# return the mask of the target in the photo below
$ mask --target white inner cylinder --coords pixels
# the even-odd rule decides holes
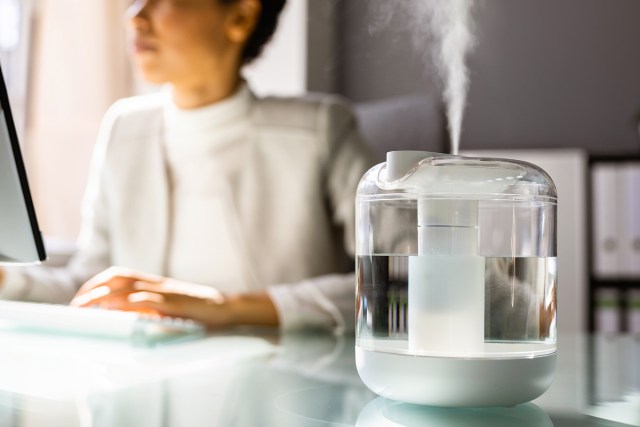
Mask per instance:
[[[453,200],[419,199],[418,204],[418,255],[409,258],[409,279],[408,330],[409,352],[416,354],[447,354],[459,356],[482,353],[484,348],[484,286],[485,264],[484,257],[478,256],[478,202],[473,200]]]

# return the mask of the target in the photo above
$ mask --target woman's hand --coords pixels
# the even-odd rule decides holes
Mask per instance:
[[[86,307],[96,306],[104,308],[155,314],[165,316],[187,318],[200,322],[211,328],[218,328],[239,325],[264,325],[275,326],[279,323],[276,310],[266,293],[252,294],[224,295],[212,287],[183,282],[158,276],[149,275],[116,267],[112,267],[95,276],[82,286],[72,301],[71,305]]]

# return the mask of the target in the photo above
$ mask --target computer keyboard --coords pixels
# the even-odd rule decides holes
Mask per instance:
[[[144,314],[96,308],[82,308],[63,305],[5,301],[0,301],[0,327],[12,329],[64,334],[126,339],[140,339],[157,338],[165,336],[174,336],[178,334],[199,334],[204,332],[206,328],[202,324],[189,320],[183,319],[153,316]]]

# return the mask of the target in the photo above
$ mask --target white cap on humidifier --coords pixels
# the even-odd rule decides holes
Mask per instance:
[[[424,151],[410,151],[407,150],[403,151],[393,151],[386,153],[387,179],[390,181],[397,181],[403,177],[419,164],[420,161],[426,158],[433,157],[439,157],[444,156],[443,154]]]

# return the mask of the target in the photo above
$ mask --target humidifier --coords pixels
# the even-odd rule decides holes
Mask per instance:
[[[356,268],[357,282],[356,360],[359,376],[371,390],[384,397],[409,403],[438,406],[508,406],[529,401],[541,395],[551,384],[556,363],[556,290],[557,286],[556,225],[557,192],[551,178],[538,166],[515,160],[465,157],[415,151],[388,152],[386,161],[369,170],[359,184],[357,196]]]

